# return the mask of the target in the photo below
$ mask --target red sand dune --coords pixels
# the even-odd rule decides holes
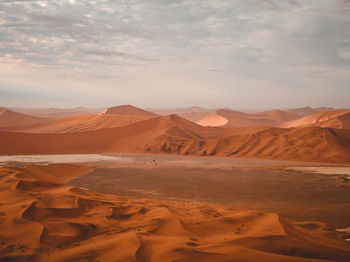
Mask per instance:
[[[280,124],[280,127],[286,128],[293,127],[300,127],[313,126],[326,127],[346,129],[350,129],[350,110],[331,110],[333,111],[328,111],[314,114],[298,119]]]
[[[27,115],[19,113],[9,110],[5,108],[0,108],[0,127],[7,127],[20,126],[36,124],[40,123],[44,123],[50,121],[49,119],[36,117],[35,116]]]
[[[37,134],[6,132],[0,132],[0,154],[41,154],[74,153],[126,152],[135,153],[163,153],[187,155],[205,155],[251,157],[291,160],[350,163],[350,130],[315,127],[295,128],[286,129],[266,127],[230,128],[208,127],[203,127],[175,115],[164,117],[157,117],[135,123],[127,126],[80,133],[50,134]]]
[[[109,108],[102,113],[107,114],[111,114],[128,115],[147,116],[157,116],[157,114],[141,109],[130,105],[120,105],[122,106],[117,106]]]
[[[292,222],[273,213],[246,210],[211,204],[121,197],[97,193],[67,185],[65,181],[75,176],[88,172],[89,168],[73,165],[51,165],[47,166],[31,166],[24,168],[0,167],[0,219],[0,259],[6,261],[185,261],[299,261],[350,261],[350,246],[338,239],[340,233],[324,231],[325,224],[316,222]]]
[[[256,113],[247,113],[236,111],[224,109],[220,109],[213,113],[208,115],[201,120],[197,122],[199,124],[203,126],[216,126],[235,127],[256,126],[260,125],[269,126],[277,126],[279,123],[296,119],[300,117],[299,115],[285,111],[281,110],[274,110]]]

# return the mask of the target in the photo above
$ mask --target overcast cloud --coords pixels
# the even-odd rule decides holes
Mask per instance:
[[[261,108],[294,107],[307,105],[318,106],[350,107],[350,0],[344,0],[206,0],[146,0],[142,1],[112,0],[81,1],[75,0],[35,1],[27,0],[0,0],[0,106],[108,106],[120,104],[132,104],[144,107],[168,107],[198,105],[206,107]]]

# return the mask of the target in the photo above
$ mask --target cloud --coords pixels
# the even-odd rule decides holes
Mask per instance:
[[[171,93],[179,104],[184,99],[180,91],[170,89],[184,90],[178,85],[184,85],[194,97],[186,99],[186,103],[219,106],[221,98],[228,107],[230,99],[239,88],[253,91],[251,95],[262,93],[278,93],[280,97],[292,94],[295,87],[304,85],[312,100],[312,94],[331,85],[334,93],[332,101],[343,101],[343,97],[349,94],[343,83],[350,82],[350,61],[349,57],[350,39],[350,0],[291,0],[285,1],[263,0],[190,0],[155,0],[143,1],[121,0],[80,1],[66,0],[49,0],[35,1],[6,0],[0,2],[0,77],[17,87],[20,76],[23,87],[30,83],[38,88],[57,88],[50,84],[63,78],[67,86],[79,91],[89,88],[88,92],[99,94],[101,82],[112,98],[122,91],[125,98],[140,93],[162,94]],[[205,94],[217,97],[213,105]],[[241,107],[245,107],[244,102],[249,103],[249,96],[244,96]],[[258,102],[258,96],[250,101]],[[332,74],[327,73],[331,67]]]

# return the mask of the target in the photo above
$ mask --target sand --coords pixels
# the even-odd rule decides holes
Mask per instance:
[[[324,224],[317,222],[294,222],[284,218],[275,213],[244,209],[214,204],[121,197],[94,192],[67,185],[66,181],[91,171],[90,167],[68,164],[56,164],[47,166],[30,166],[23,168],[14,168],[4,167],[0,168],[0,257],[5,261],[214,261],[350,261],[350,246],[338,238],[345,232],[329,232],[324,230]]]

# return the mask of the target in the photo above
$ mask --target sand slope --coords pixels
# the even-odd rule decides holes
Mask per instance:
[[[350,110],[331,110],[333,111],[328,111],[314,114],[298,119],[280,124],[280,127],[288,128],[291,127],[298,127],[313,126],[326,127],[337,128],[350,129]]]
[[[196,123],[203,126],[214,126],[237,127],[256,126],[260,125],[269,126],[277,126],[279,123],[296,119],[300,117],[299,115],[290,112],[279,110],[275,110],[267,111],[256,113],[247,113],[236,111],[224,109],[220,109],[213,114],[208,115]]]
[[[338,240],[335,234],[323,230],[324,225],[316,222],[296,223],[281,218],[276,214],[201,203],[179,202],[120,197],[96,193],[67,185],[64,181],[74,176],[88,172],[87,168],[74,165],[57,165],[43,166],[32,166],[24,168],[14,168],[4,167],[0,168],[0,220],[0,259],[7,261],[234,261],[350,261],[350,247],[343,241]],[[66,173],[71,173],[67,178]]]
[[[29,115],[19,113],[9,110],[5,108],[0,108],[0,127],[9,127],[20,126],[36,124],[40,123],[44,123],[50,121],[49,119],[37,117]]]
[[[350,130],[313,127],[284,129],[267,127],[228,128],[208,127],[203,127],[175,115],[153,118],[122,127],[112,128],[80,133],[50,134],[37,134],[6,132],[0,132],[0,154],[44,154],[77,153],[121,152],[138,153],[163,153],[189,155],[232,156],[269,158],[274,159],[312,161],[350,163]]]

